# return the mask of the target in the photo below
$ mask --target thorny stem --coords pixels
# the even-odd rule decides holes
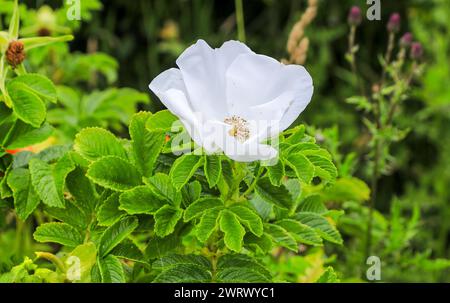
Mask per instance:
[[[401,90],[397,95],[395,99],[393,101],[389,111],[387,120],[386,121],[386,125],[390,125],[391,124],[394,117],[395,112],[398,106],[399,100],[401,98],[402,92]],[[418,66],[416,61],[414,61],[412,65],[411,70],[409,74],[405,83],[405,88],[409,87],[410,84],[413,78]]]
[[[386,52],[384,65],[382,75],[381,82],[381,86],[383,86],[386,76],[387,71],[387,67],[390,63],[392,55],[393,50],[395,45],[395,33],[390,31],[388,40],[388,46]]]
[[[371,256],[372,244],[372,237],[373,215],[377,196],[379,173],[379,165],[382,145],[379,138],[375,136],[375,151],[371,181],[371,195],[368,206],[369,208],[366,242],[366,257]],[[381,101],[382,95],[381,91],[383,88],[388,67],[391,61],[392,54],[395,44],[395,33],[390,31],[388,45],[385,56],[385,60],[383,68],[380,86],[380,93],[376,100],[376,107],[374,112],[377,128],[377,132],[383,128],[383,124],[381,112]],[[395,101],[391,107],[392,115],[395,110],[396,103]],[[392,118],[388,118],[386,125],[387,125],[391,122]]]
[[[352,25],[350,29],[350,31],[348,43],[348,54],[352,72],[356,80],[356,84],[357,86],[360,90],[361,96],[365,96],[364,88],[359,76],[358,75],[355,56],[356,51],[355,48],[355,43],[356,29],[356,25]]]
[[[372,243],[372,236],[373,214],[373,209],[374,211],[377,196],[377,192],[379,173],[379,163],[381,150],[380,149],[381,146],[378,138],[375,138],[375,152],[371,182],[371,196],[369,202],[369,206],[368,204],[369,210],[368,219],[366,243],[366,258],[371,255]]]
[[[246,42],[246,38],[245,27],[244,18],[243,5],[242,0],[235,0],[236,20],[237,24],[238,36],[238,40],[245,43]]]

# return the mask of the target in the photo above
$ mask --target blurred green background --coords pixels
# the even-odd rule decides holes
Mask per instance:
[[[386,1],[381,0],[382,21],[368,21],[365,17],[357,32],[359,69],[370,84],[376,82],[381,69],[378,57],[385,52],[388,37],[386,23],[392,13],[397,12],[402,16],[401,33],[409,31],[424,45],[426,66],[422,78],[414,82],[413,94],[405,102],[397,121],[402,127],[411,129],[404,141],[393,145],[394,164],[390,172],[379,180],[376,209],[387,218],[377,222],[382,226],[386,225],[392,237],[390,246],[381,240],[377,247],[379,254],[387,259],[386,279],[390,281],[450,281],[449,267],[450,195],[450,93],[448,86],[450,79],[450,7],[447,0],[408,0]],[[200,38],[205,40],[212,46],[219,47],[224,41],[237,38],[235,0],[126,0],[102,1],[103,8],[98,7],[97,1],[81,0],[90,9],[89,18],[82,22],[73,21],[72,27],[76,28],[75,41],[70,44],[71,51],[83,53],[105,52],[117,60],[117,64],[104,58],[104,75],[108,75],[108,66],[113,69],[110,79],[98,78],[95,87],[105,89],[111,86],[129,87],[150,95],[152,103],[140,107],[154,111],[164,108],[155,96],[151,95],[147,87],[150,81],[163,70],[174,66],[176,58],[188,46]],[[305,34],[310,40],[306,66],[314,79],[315,93],[311,103],[298,121],[312,126],[325,136],[324,141],[338,158],[354,152],[356,165],[352,174],[365,181],[369,179],[365,163],[367,151],[367,133],[361,119],[362,114],[344,100],[358,93],[345,57],[349,30],[347,15],[351,5],[358,5],[365,11],[368,6],[365,0],[320,0],[317,18],[307,28]],[[279,59],[287,57],[286,44],[290,30],[307,6],[307,0],[243,0],[246,37],[246,43],[256,52]],[[350,280],[361,275],[358,235],[344,220],[342,228],[348,240],[344,248],[327,248],[331,263]],[[45,4],[58,8],[62,1],[30,1],[22,1],[32,8],[38,8]],[[352,215],[352,208],[348,207],[348,218],[355,221],[364,219]],[[420,222],[416,224],[413,220],[415,209],[420,210]],[[89,83],[80,85],[89,90]],[[113,71],[118,67],[117,80]],[[415,227],[407,230],[408,223]]]

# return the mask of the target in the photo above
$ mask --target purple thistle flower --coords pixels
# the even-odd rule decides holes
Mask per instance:
[[[361,24],[362,20],[362,18],[361,9],[357,6],[353,6],[350,10],[348,16],[348,23],[353,26],[357,26]]]
[[[397,33],[400,29],[401,18],[400,14],[396,13],[393,13],[390,17],[387,27],[388,31],[391,32]]]
[[[411,51],[410,55],[413,60],[418,60],[422,58],[424,50],[423,52],[423,49],[422,44],[419,42],[413,42],[411,45]]]
[[[410,47],[413,41],[413,36],[409,31],[402,36],[400,40],[400,44],[401,46],[406,48]]]

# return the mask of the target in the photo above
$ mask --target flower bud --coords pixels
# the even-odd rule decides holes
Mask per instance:
[[[353,6],[350,10],[348,16],[348,23],[353,26],[357,26],[362,23],[362,18],[361,9],[357,6]]]
[[[413,37],[413,35],[409,32],[407,32],[401,37],[400,42],[400,46],[406,48],[410,47],[412,43]]]
[[[396,13],[395,13],[391,15],[387,26],[388,31],[391,32],[397,33],[400,29],[401,18],[400,14]]]
[[[7,62],[11,65],[13,69],[17,67],[19,65],[24,61],[26,56],[25,54],[24,45],[22,42],[18,41],[11,41],[6,52],[6,58]]]
[[[413,42],[411,45],[411,51],[410,55],[413,60],[418,60],[422,58],[423,54],[423,48],[421,43],[417,42]]]

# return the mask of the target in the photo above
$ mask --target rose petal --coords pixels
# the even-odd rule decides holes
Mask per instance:
[[[284,93],[289,92],[292,96],[292,101],[290,105],[286,110],[280,123],[280,131],[284,130],[292,124],[298,116],[305,108],[311,99],[313,91],[312,79],[308,73],[302,66],[294,65],[284,65],[272,58],[263,55],[249,54],[244,54],[237,57],[226,72],[227,85],[227,95],[229,107],[229,111],[246,119],[252,119],[249,113],[249,108],[254,108],[277,99]],[[278,107],[274,104],[266,107],[268,109]],[[281,107],[286,104],[280,104]]]
[[[225,72],[238,55],[252,53],[250,49],[242,43],[235,41],[229,41],[223,44],[221,48],[217,49],[213,49],[203,40],[198,40],[198,42],[187,49],[180,55],[176,62],[180,69],[189,95],[189,99],[194,111],[202,112],[208,117],[222,121],[228,115],[227,108],[225,90]]]

